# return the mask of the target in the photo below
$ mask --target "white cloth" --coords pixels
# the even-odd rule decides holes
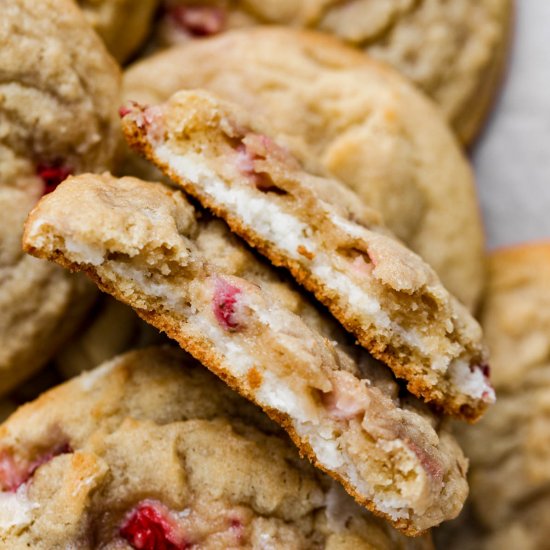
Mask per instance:
[[[508,74],[498,103],[487,127],[473,153],[473,158],[487,234],[489,249],[536,239],[550,238],[550,0],[516,0],[515,34]]]

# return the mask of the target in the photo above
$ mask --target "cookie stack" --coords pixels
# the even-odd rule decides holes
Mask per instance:
[[[443,1],[342,3],[276,2],[94,2],[7,0],[2,9],[0,64],[0,194],[6,202],[2,239],[3,274],[0,385],[6,411],[45,389],[33,375],[54,372],[70,380],[17,409],[0,428],[0,542],[3,548],[270,549],[433,548],[430,529],[458,516],[466,499],[468,462],[449,426],[455,417],[460,439],[473,454],[490,420],[472,428],[496,399],[481,327],[474,317],[484,286],[483,236],[471,171],[456,137],[468,144],[479,129],[504,66],[510,6],[506,0],[449,4]],[[487,453],[473,467],[474,503],[490,478],[482,469]],[[122,75],[111,54],[122,63],[135,56]],[[394,68],[374,58],[389,62],[428,93],[432,100]],[[483,319],[489,335],[498,323]],[[502,519],[510,504],[502,497]]]

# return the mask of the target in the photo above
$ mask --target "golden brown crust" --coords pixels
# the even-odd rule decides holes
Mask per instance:
[[[220,363],[216,354],[210,352],[208,342],[183,337],[179,326],[161,313],[153,311],[135,309],[136,313],[144,320],[166,334],[180,345],[186,351],[241,395],[262,408],[269,417],[283,427],[299,450],[301,456],[306,457],[317,467],[341,483],[349,494],[360,504],[376,515],[387,520],[406,535],[415,537],[424,535],[427,531],[420,531],[413,526],[410,521],[403,519],[396,520],[376,509],[375,505],[358,493],[355,489],[345,478],[330,470],[317,460],[316,455],[308,444],[303,441],[296,433],[289,416],[277,410],[262,406],[255,398],[253,392],[236,378],[230,375]],[[113,285],[107,284],[98,276],[92,268],[83,268],[76,263],[67,261],[61,252],[51,255],[26,244],[25,251],[34,256],[53,261],[72,271],[83,271],[103,291],[122,301],[124,297]]]
[[[172,510],[183,524],[185,539],[207,549],[233,547],[236,538],[243,547],[259,548],[251,525],[258,519],[264,528],[260,532],[271,541],[278,540],[272,528],[288,529],[292,548],[309,548],[325,540],[327,548],[335,535],[363,547],[382,549],[431,548],[429,535],[411,541],[352,502],[332,481],[300,459],[285,434],[260,411],[230,390],[179,349],[165,347],[139,350],[115,358],[100,367],[54,389],[16,411],[0,428],[0,454],[4,468],[0,472],[0,497],[11,506],[23,508],[19,517],[0,509],[0,543],[7,548],[33,548],[44,550],[77,546],[84,549],[125,547],[120,528],[130,512],[146,500],[158,510]],[[15,493],[7,494],[5,482],[10,480],[5,468],[19,468],[40,459],[29,484],[25,480]],[[229,525],[240,530],[240,534],[226,533],[226,544],[220,544],[219,537]],[[196,514],[202,520],[197,529],[185,519]],[[284,541],[274,547],[286,548]]]
[[[303,454],[343,483],[360,503],[372,510],[376,509],[409,533],[417,532],[456,514],[467,492],[463,456],[439,420],[412,398],[401,395],[391,376],[381,364],[364,362],[366,354],[357,350],[346,355],[347,339],[328,326],[332,339],[341,342],[342,350],[329,343],[314,317],[279,277],[273,273],[273,286],[268,288],[269,274],[259,275],[269,267],[257,261],[250,252],[242,253],[225,228],[217,241],[215,229],[223,225],[215,221],[198,223],[180,191],[130,178],[115,179],[109,176],[86,174],[62,184],[55,193],[45,198],[30,216],[25,233],[25,248],[29,253],[58,262],[66,268],[85,271],[101,289],[133,307],[142,318],[164,332],[244,396],[263,406],[270,416],[288,430]],[[340,381],[366,379],[370,403],[380,403],[359,424],[340,419],[333,427],[332,406],[323,396],[326,378],[335,375]],[[244,331],[229,332],[215,315],[211,281],[221,277],[243,288],[243,307],[261,313],[242,318]],[[236,264],[218,262],[218,247],[235,250]],[[311,394],[311,414],[292,389],[305,383],[303,395]],[[336,462],[323,453],[343,436]],[[370,489],[370,480],[389,479],[381,493]],[[318,433],[327,439],[327,429],[336,431],[328,448],[318,442]],[[72,203],[83,206],[83,215],[65,216]],[[386,506],[386,498],[393,503],[393,493],[406,504],[400,507]],[[275,339],[289,338],[287,347],[278,348]],[[155,278],[141,287],[142,276]],[[281,396],[271,402],[265,392]],[[402,471],[411,478],[402,483]],[[237,264],[248,264],[241,273]],[[181,304],[176,298],[181,290]],[[273,344],[273,354],[266,349]],[[359,397],[351,393],[352,402]],[[204,263],[203,256],[212,263]]]
[[[202,190],[200,186],[181,176],[167,163],[159,159],[143,127],[126,116],[123,121],[123,130],[128,144],[146,158],[150,160],[172,180],[217,216],[225,220],[233,232],[244,238],[248,243],[271,261],[275,266],[287,268],[298,282],[315,295],[318,300],[325,305],[339,322],[358,339],[359,343],[363,346],[375,357],[391,367],[395,375],[406,380],[408,390],[447,413],[469,422],[476,422],[483,414],[490,403],[480,399],[460,398],[427,381],[425,372],[412,361],[404,357],[403,351],[392,348],[391,344],[381,339],[373,328],[365,329],[360,319],[354,317],[337,303],[339,296],[333,291],[327,289],[321,280],[303,267],[298,261],[280,251],[277,246],[264,239],[249,225],[244,224],[241,219],[227,208],[220,205],[212,195]]]

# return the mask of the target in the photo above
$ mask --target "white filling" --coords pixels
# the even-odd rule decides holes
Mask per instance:
[[[175,309],[181,308],[182,303],[181,298],[181,294],[171,283],[159,283],[154,281],[146,276],[141,269],[136,268],[128,264],[123,264],[111,261],[107,264],[112,271],[123,278],[130,279],[140,287],[145,294],[159,298],[163,300],[171,307]]]
[[[316,249],[314,241],[307,237],[308,226],[298,221],[292,216],[286,213],[277,205],[269,202],[262,198],[254,197],[247,189],[238,187],[230,188],[207,167],[203,164],[199,155],[189,153],[184,156],[173,154],[168,145],[160,145],[154,151],[160,160],[167,163],[185,179],[189,179],[201,186],[210,196],[215,196],[217,201],[232,210],[249,225],[255,227],[259,234],[267,235],[292,257],[297,257],[297,247],[302,246],[314,253]]]
[[[90,264],[96,266],[100,265],[104,260],[105,250],[89,245],[81,241],[73,239],[69,237],[65,237],[65,247],[70,254],[73,260],[78,262]]]
[[[29,524],[32,520],[32,511],[40,506],[29,500],[25,494],[26,488],[23,484],[16,492],[0,492],[0,529],[9,529],[15,527],[22,528]]]
[[[314,240],[308,237],[309,227],[285,212],[277,205],[263,198],[253,196],[254,192],[242,187],[230,187],[210,169],[204,163],[199,155],[188,153],[184,156],[173,153],[168,145],[164,144],[154,149],[158,158],[169,165],[183,178],[193,182],[227,208],[238,215],[244,222],[269,241],[273,242],[293,259],[304,260],[297,250],[301,245],[316,255],[310,266],[311,272],[324,282],[331,290],[346,298],[347,302],[371,317],[375,326],[379,329],[391,329],[396,333],[410,346],[427,356],[434,355],[431,347],[424,342],[422,336],[415,331],[407,331],[391,321],[387,313],[381,310],[380,302],[368,294],[348,277],[333,267],[329,256],[318,249]],[[332,215],[333,222],[355,237],[364,237],[366,230],[336,215]],[[432,368],[438,371],[446,371],[450,360],[444,356],[434,358]]]
[[[482,399],[488,402],[495,402],[495,393],[492,387],[488,384],[482,371],[478,368],[470,369],[469,365],[466,361],[456,360],[451,366],[451,380],[461,392],[475,399]]]

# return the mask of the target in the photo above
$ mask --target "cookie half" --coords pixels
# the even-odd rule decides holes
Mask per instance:
[[[228,32],[212,38],[192,41],[181,47],[175,47],[137,62],[124,73],[124,99],[152,105],[164,101],[181,89],[205,89],[241,106],[254,117],[268,120],[277,140],[283,140],[290,150],[316,172],[324,170],[350,187],[370,206],[380,212],[389,228],[434,268],[448,290],[473,311],[483,290],[485,274],[484,235],[473,175],[468,162],[438,109],[398,73],[327,35],[288,28],[260,27]],[[141,168],[129,174],[156,181],[158,174],[151,176]]]
[[[289,269],[298,282],[315,295],[373,356],[389,365],[397,376],[406,379],[411,392],[461,418],[475,421],[495,398],[487,376],[487,356],[481,340],[481,329],[465,308],[443,287],[434,271],[419,257],[390,235],[373,212],[361,207],[359,197],[337,206],[327,201],[334,195],[354,197],[352,193],[336,181],[312,175],[287,150],[272,139],[266,125],[254,121],[235,105],[223,102],[206,91],[178,92],[166,103],[148,108],[133,104],[124,112],[123,129],[129,143],[205,206],[227,221],[233,230],[277,265]]]
[[[429,534],[419,539],[408,539],[355,504],[340,488],[301,459],[286,437],[257,409],[238,396],[179,350],[153,348],[127,354],[48,392],[35,401],[20,408],[0,428],[0,541],[5,548],[48,550],[54,548],[137,548],[182,550],[193,546],[208,549],[230,548],[345,549],[432,549]]]
[[[417,85],[439,105],[461,140],[466,144],[471,143],[482,127],[501,83],[510,44],[513,10],[513,0],[480,0],[473,5],[470,0],[408,0],[389,2],[382,0],[356,0],[351,2],[317,1],[213,0],[163,0],[164,12],[156,31],[156,43],[160,46],[179,43],[220,33],[228,29],[258,25],[285,25],[294,27],[315,29],[332,34],[377,59],[387,62]]]
[[[72,276],[50,264],[32,259],[22,253],[21,242],[23,223],[28,213],[42,195],[49,192],[70,173],[86,170],[105,170],[111,166],[119,135],[116,108],[119,96],[120,75],[116,65],[77,7],[69,0],[48,0],[38,3],[31,0],[6,0],[2,5],[2,23],[0,27],[0,74],[0,207],[2,214],[0,233],[0,394],[5,394],[50,360],[59,347],[78,327],[96,295],[95,289],[84,279]]]
[[[86,272],[103,289],[134,308],[141,317],[167,334],[240,393],[255,402],[287,430],[303,454],[339,481],[358,501],[413,535],[457,514],[466,496],[465,465],[460,449],[441,423],[424,405],[400,389],[389,370],[346,339],[346,334],[333,321],[324,319],[313,306],[236,241],[220,221],[198,218],[181,191],[131,178],[115,178],[90,174],[71,178],[42,200],[29,218],[25,239],[26,249],[36,255],[54,260],[69,268]]]

